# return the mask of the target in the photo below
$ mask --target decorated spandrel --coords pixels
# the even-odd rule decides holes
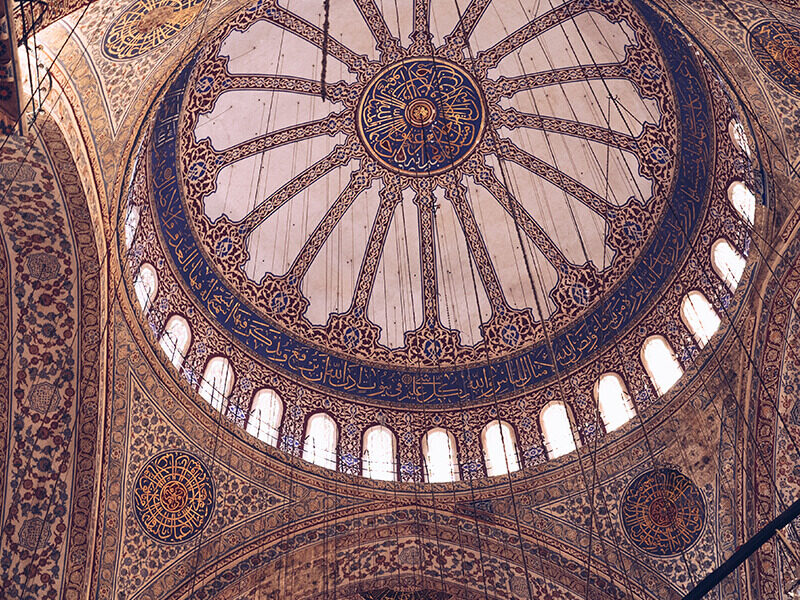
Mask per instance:
[[[151,458],[136,477],[133,489],[133,510],[139,523],[147,535],[163,543],[181,543],[191,540],[207,525],[214,508],[214,488],[210,472],[205,464],[193,455],[181,450],[171,450]]]

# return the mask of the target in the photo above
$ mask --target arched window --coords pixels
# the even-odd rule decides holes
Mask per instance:
[[[426,479],[429,483],[458,481],[459,477],[455,440],[451,433],[441,428],[435,428],[428,431],[423,438],[422,447],[426,472]]]
[[[309,418],[306,428],[306,435],[303,446],[303,459],[319,466],[334,470],[336,469],[336,457],[338,430],[336,423],[332,417],[325,413],[316,413]]]
[[[139,272],[134,283],[134,288],[136,296],[144,312],[148,311],[156,295],[157,291],[158,281],[157,274],[154,267],[148,263],[143,263],[140,268]]]
[[[140,219],[140,207],[137,205],[131,205],[128,210],[126,217],[124,226],[125,244],[126,249],[129,249],[133,243]]]
[[[746,261],[731,245],[727,240],[721,238],[714,242],[711,249],[711,260],[713,268],[718,275],[727,285],[731,291],[735,291],[744,271]]]
[[[661,336],[654,335],[647,338],[644,343],[641,352],[642,362],[658,394],[663,396],[678,381],[683,374],[683,370],[667,340]]]
[[[606,373],[599,378],[595,390],[598,407],[607,432],[614,431],[626,423],[635,416],[635,411],[625,385],[621,377],[615,373]]]
[[[278,432],[283,414],[283,404],[278,394],[273,389],[261,389],[254,396],[251,410],[247,425],[247,432],[270,445],[277,446]]]
[[[718,329],[721,322],[720,318],[707,298],[700,291],[691,291],[683,298],[681,306],[681,313],[682,319],[689,330],[693,335],[699,347],[704,347]]]
[[[513,428],[506,421],[494,420],[485,426],[482,432],[482,440],[486,467],[488,476],[502,475],[520,470],[515,437]]]
[[[576,444],[566,406],[562,402],[554,401],[545,406],[540,415],[540,422],[545,444],[550,458],[555,458],[568,453],[576,449]]]
[[[748,139],[743,126],[739,121],[732,119],[729,124],[729,129],[728,127],[729,134],[732,140],[745,154],[749,159],[751,156],[751,152]]]
[[[162,349],[173,364],[176,369],[180,369],[187,352],[191,339],[191,331],[188,322],[181,315],[173,315],[168,321],[161,338],[160,343]]]
[[[234,375],[233,370],[227,358],[218,356],[210,359],[206,365],[198,391],[201,397],[217,410],[221,410],[232,390],[234,379]]]
[[[394,433],[389,429],[382,426],[373,426],[366,430],[363,439],[362,473],[364,477],[385,481],[394,481],[396,477],[396,443]]]
[[[750,189],[742,181],[735,181],[728,187],[728,198],[734,208],[748,225],[753,225],[754,221],[756,202],[756,198]]]

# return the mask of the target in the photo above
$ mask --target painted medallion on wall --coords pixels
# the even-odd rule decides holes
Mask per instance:
[[[440,59],[416,58],[393,63],[371,81],[363,95],[358,110],[358,131],[366,148],[374,158],[392,171],[410,175],[431,175],[451,169],[464,161],[479,142],[484,123],[484,111],[477,85],[469,74],[457,65]]]
[[[143,55],[172,38],[192,22],[204,5],[205,0],[136,0],[110,26],[103,41],[103,52],[107,57],[117,60],[132,59]]]
[[[783,22],[775,21],[764,21],[759,23],[752,28],[748,39],[750,51],[761,66],[773,80],[789,93],[800,95],[800,27]]]
[[[453,597],[445,592],[430,590],[409,591],[405,590],[400,591],[391,589],[384,589],[362,593],[362,597],[366,600],[448,600]]]
[[[700,491],[692,481],[677,470],[670,468],[660,468],[640,474],[628,487],[621,503],[621,518],[624,529],[631,542],[643,551],[660,556],[671,556],[685,551],[695,543],[701,534],[705,520],[705,505]]]
[[[150,459],[136,478],[133,489],[133,509],[138,522],[150,537],[164,543],[182,543],[192,539],[207,525],[213,510],[214,490],[211,475],[206,465],[192,454],[178,450],[169,450]]]

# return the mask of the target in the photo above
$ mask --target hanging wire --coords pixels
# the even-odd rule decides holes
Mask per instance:
[[[649,439],[649,435],[645,426],[641,410],[636,405],[635,394],[632,398],[636,411],[639,416],[653,468],[660,472],[654,450],[653,446]],[[587,265],[589,261],[588,253],[580,227],[578,226],[576,217],[572,209],[571,203],[567,200],[567,204],[570,209],[570,217],[577,233],[583,255]],[[582,63],[567,32],[563,20],[559,20],[559,27],[576,63],[581,67]],[[592,60],[594,66],[597,67],[592,50],[586,41],[580,28],[576,24],[575,28]],[[550,143],[550,138],[549,133],[545,131],[544,136],[555,165],[559,169],[556,155]],[[692,579],[693,577],[690,566],[685,556],[685,551],[681,550],[681,556],[688,574]],[[564,96],[571,111],[575,119],[577,119],[577,112],[574,108],[568,94],[564,91]],[[540,38],[539,41],[543,53],[547,59],[551,69],[553,69],[553,64]],[[597,106],[601,106],[600,100],[594,94],[594,90],[589,85],[594,100]],[[626,161],[622,161],[628,168],[631,183],[636,181]],[[562,391],[562,398],[566,403],[566,399],[563,392],[563,383],[559,382],[559,387]],[[602,82],[608,90],[608,85],[604,78],[600,78]],[[610,122],[607,118],[606,123],[607,128],[611,130]],[[619,351],[616,338],[612,338],[615,346]],[[591,152],[599,165],[599,161],[591,148]],[[553,364],[556,365],[556,359],[554,354],[552,354]],[[535,98],[531,92],[531,96],[535,107],[536,103]],[[590,80],[584,68],[585,79]],[[551,10],[553,7],[552,2],[548,0]],[[503,161],[501,157],[501,172],[503,169]],[[596,463],[596,458],[591,458],[593,464]],[[559,82],[559,87],[563,90],[563,85]],[[633,136],[633,132],[629,131],[630,135]],[[609,174],[606,170],[606,178]],[[580,470],[584,471],[582,465]],[[594,513],[594,506],[591,511]],[[620,356],[622,359],[622,354],[620,351]],[[574,15],[572,18],[574,23]]]
[[[515,522],[517,527],[517,535],[520,547],[520,553],[525,576],[529,599],[532,599],[532,593],[526,555],[524,547],[524,538],[521,530],[513,487],[509,473],[508,481],[509,491],[514,511]],[[449,128],[447,132],[446,148],[438,148],[446,155],[452,157],[453,142]],[[436,100],[438,110],[442,110],[441,100],[442,96],[437,78],[435,88],[438,97]],[[493,381],[494,373],[491,364],[491,359],[488,353],[488,346],[484,344],[486,351],[487,366]],[[480,299],[476,292],[476,304],[478,308],[480,323],[484,322],[482,315],[480,313]],[[460,23],[463,16],[456,0],[454,0]],[[464,40],[472,60],[474,61],[468,39]],[[495,405],[496,414],[500,415],[497,405],[497,399],[494,393],[493,398]],[[542,551],[537,551],[541,562],[542,559]],[[436,59],[435,54],[431,59],[435,66]],[[434,261],[436,256],[441,253],[434,252]],[[437,238],[434,234],[434,245]],[[542,573],[545,573],[544,569],[542,564]],[[538,544],[538,538],[536,542]]]
[[[42,131],[49,123],[52,114],[48,113],[38,129],[36,129],[36,135],[30,137],[30,142],[17,170],[9,180],[2,196],[3,200],[9,192],[13,183],[26,163],[29,155],[38,140],[42,140],[42,145],[46,148],[42,139]],[[77,21],[60,47],[45,76],[50,78],[50,72],[67,43],[71,40],[76,28],[87,12],[89,6],[85,6]],[[22,597],[25,597],[30,576],[30,568],[35,562],[43,536],[40,535],[32,552],[29,564],[24,569],[25,581],[22,587]],[[30,468],[34,447],[32,446],[24,459],[24,463],[16,472],[16,477],[18,481],[26,475]],[[48,523],[50,514],[56,494],[50,494],[43,516],[44,523]],[[65,346],[74,352],[80,327],[76,327],[71,339]],[[111,249],[109,245],[104,256],[98,257],[101,270],[109,259]],[[110,310],[105,322],[101,327],[99,339],[104,339],[108,328],[110,316]],[[29,100],[12,128],[13,131],[18,127],[31,101]],[[9,340],[15,340],[22,324],[19,320],[16,326],[9,336]],[[31,380],[31,387],[47,375],[43,371]],[[12,134],[10,133],[4,136],[0,149],[2,151]],[[38,432],[44,428],[46,421],[42,420],[37,428],[37,432],[32,439],[38,438]],[[0,532],[0,540],[9,530],[9,526],[4,526]],[[21,487],[18,483],[9,485],[19,493]],[[10,359],[13,363],[14,347],[12,343]],[[32,291],[25,302],[29,304],[32,298]],[[78,60],[69,72],[74,73]],[[56,100],[64,93],[61,89]],[[110,10],[111,4],[106,9],[104,15]],[[51,405],[55,398],[55,394],[50,400]],[[12,519],[9,513],[7,523]],[[115,296],[119,287],[115,286]]]
[[[734,320],[731,316],[719,291],[719,288],[714,287],[715,294],[718,305],[722,310],[723,314],[731,325],[731,329],[737,342],[743,350],[751,367],[752,367],[757,377],[762,380],[761,374],[749,350],[743,340],[741,334],[735,324]],[[774,407],[779,418],[787,431],[790,440],[796,452],[800,455],[796,441],[789,430],[772,394],[767,391],[768,399]],[[758,289],[758,288],[754,288],[754,292],[764,304],[765,299]],[[695,255],[695,259],[699,260],[697,256],[694,247],[690,246],[688,251]],[[669,202],[667,208],[674,213],[674,208]],[[786,348],[790,354],[794,355],[793,349],[790,347]],[[780,286],[782,291],[785,293],[782,286]]]
[[[688,562],[682,552],[683,559],[687,569],[691,574],[691,571]],[[588,44],[585,43],[585,40],[583,45],[587,46],[587,49],[590,53],[591,55],[591,50],[588,48]],[[582,32],[579,31],[579,33],[582,37]],[[715,532],[715,537],[716,535],[716,530]]]
[[[741,338],[737,329],[732,319],[728,313],[726,308],[722,302],[718,300],[723,309],[728,320],[731,324],[737,339],[741,342]],[[753,361],[746,347],[742,344],[741,344],[745,351],[753,367],[756,371],[756,375],[760,377],[760,373],[758,372],[758,368]],[[738,400],[735,392],[731,387],[730,389],[731,395],[734,399]],[[748,429],[749,435],[753,434],[749,430],[749,424],[745,418],[745,424]],[[714,352],[714,356],[719,366],[719,358]],[[726,376],[725,380],[727,385],[730,387],[730,383],[728,381]],[[719,295],[717,288],[714,289],[717,291],[717,295]],[[623,121],[627,122],[623,116]],[[775,483],[773,479],[773,486],[775,486]],[[586,45],[585,39],[583,44]],[[669,205],[668,208],[673,209]],[[770,472],[768,468],[766,472]],[[690,250],[694,250],[692,247]],[[792,435],[789,433],[790,437]],[[755,447],[757,448],[757,444]],[[776,490],[777,493],[777,487]]]
[[[535,296],[537,295],[536,286],[533,282],[530,272],[530,268],[527,259],[527,255],[525,250],[525,246],[521,240],[519,240],[523,253],[523,256],[526,260],[526,267],[528,271],[529,277],[531,281],[531,287],[533,291]],[[518,221],[516,215],[511,215],[513,216],[518,235],[519,235],[519,228]],[[544,314],[540,307],[537,307],[539,313],[544,320]],[[530,595],[530,585],[529,578],[526,572],[526,577]],[[495,409],[498,416],[498,421],[500,420],[499,417],[500,414],[498,405]],[[509,477],[509,485],[511,485],[510,474],[510,470],[507,466],[507,470]],[[471,49],[468,40],[466,40],[467,47],[470,52],[471,57]],[[514,494],[512,488],[511,494],[512,502],[515,502]],[[504,449],[504,453],[506,456],[506,463],[507,461],[507,450]],[[518,522],[518,517],[516,514],[516,506],[515,508],[515,516]],[[505,186],[508,194],[509,193],[507,183]],[[565,401],[565,405],[567,404],[562,391],[562,397]],[[501,435],[502,442],[505,446],[505,441]],[[521,549],[523,550],[523,561],[524,559],[524,550],[521,545]],[[586,483],[585,472],[584,474],[584,483]],[[590,498],[593,498],[593,493],[590,493]],[[592,505],[592,512],[594,513],[593,503]],[[501,165],[501,172],[503,172],[502,163]],[[477,297],[477,286],[475,286],[476,292]],[[541,552],[539,552],[540,558],[541,561]],[[474,280],[474,270],[473,272],[473,282]],[[522,544],[522,539],[520,539],[520,543]],[[587,586],[587,595],[588,593],[588,584]],[[495,397],[495,404],[497,401]],[[480,306],[478,303],[479,308],[480,310]],[[482,316],[481,321],[483,322]],[[589,493],[588,490],[587,488],[587,493]],[[471,267],[472,269],[472,262]],[[579,460],[580,462],[580,455]]]
[[[324,102],[327,99],[326,84],[327,64],[328,56],[328,47],[330,31],[330,0],[323,0],[324,21],[323,30],[322,57],[320,81],[321,91],[321,98]]]

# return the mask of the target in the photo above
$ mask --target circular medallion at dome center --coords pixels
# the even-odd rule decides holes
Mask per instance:
[[[479,143],[485,122],[485,112],[479,89],[474,79],[461,67],[442,59],[412,58],[390,65],[377,75],[367,86],[363,93],[358,109],[358,129],[360,137],[370,155],[387,168],[402,174],[417,175],[441,173],[457,165],[467,158]]]

